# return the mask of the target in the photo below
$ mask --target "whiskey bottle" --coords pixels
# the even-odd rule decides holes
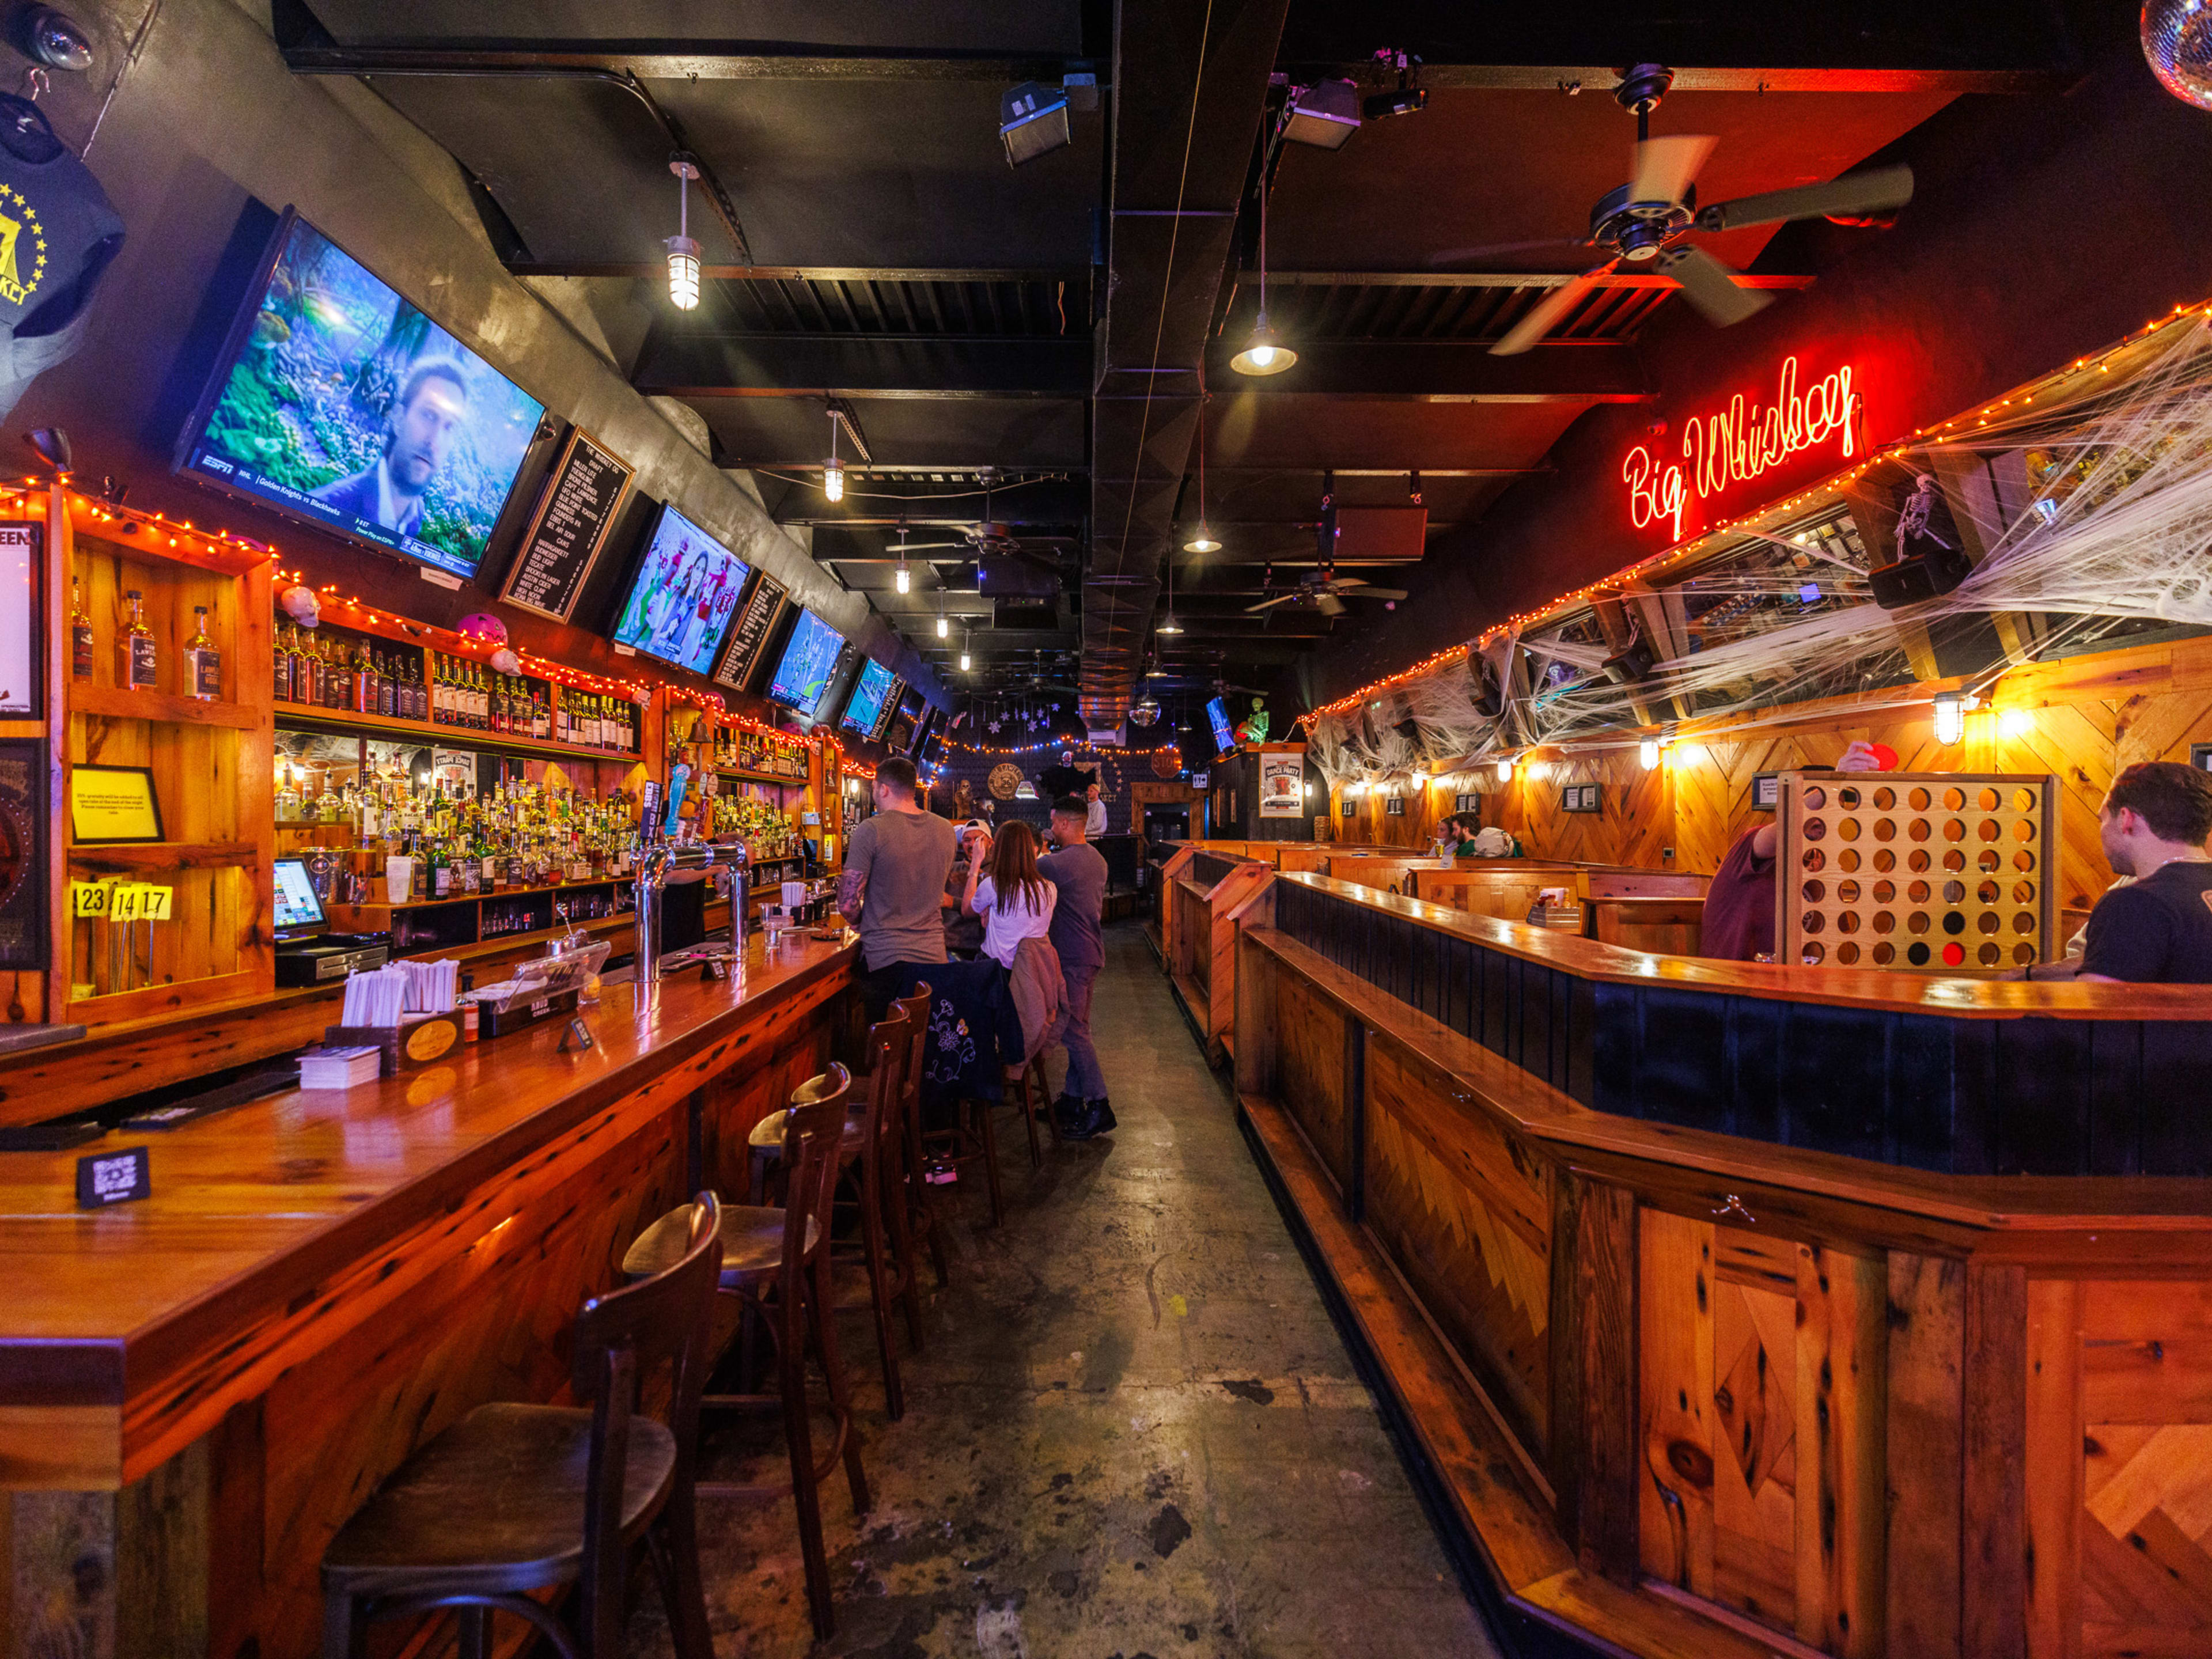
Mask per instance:
[[[156,639],[143,617],[143,593],[137,590],[129,590],[125,596],[131,605],[131,617],[123,641],[123,680],[126,688],[134,690],[154,690],[158,681]]]
[[[208,606],[195,606],[196,629],[185,647],[185,677],[191,696],[196,700],[214,701],[219,697],[221,687],[221,654],[207,631]]]
[[[92,622],[82,604],[81,579],[72,577],[73,598],[70,620],[73,678],[88,681],[93,675],[94,643]]]

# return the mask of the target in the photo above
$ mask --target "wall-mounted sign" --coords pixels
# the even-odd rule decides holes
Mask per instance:
[[[1394,793],[1385,798],[1385,817],[1404,817],[1407,813],[1406,798],[1401,794]]]
[[[1356,817],[1358,810],[1356,802],[1347,795],[1340,801],[1340,817],[1349,820]]]
[[[1482,797],[1479,793],[1460,793],[1456,795],[1455,811],[1463,814],[1480,811]]]
[[[630,481],[633,470],[579,428],[573,431],[552,472],[501,588],[504,601],[562,622],[568,621]]]
[[[73,840],[76,844],[157,843],[164,839],[160,807],[150,768],[77,765],[70,770],[69,787]]]
[[[42,583],[42,526],[15,520],[0,526],[0,716],[36,719],[43,716]]]
[[[1763,405],[1738,392],[1724,409],[1686,421],[1677,461],[1656,445],[1638,444],[1625,458],[1621,472],[1632,526],[1640,530],[1657,525],[1672,542],[1704,527],[1714,501],[1734,484],[1756,481],[1801,453],[1831,447],[1835,461],[1850,459],[1859,447],[1864,410],[1846,363],[1809,382],[1802,379],[1798,359],[1794,354],[1781,365],[1775,399]]]
[[[1260,754],[1260,816],[1263,818],[1297,818],[1304,816],[1304,750],[1279,754],[1262,750]]]
[[[1755,775],[1752,787],[1750,805],[1753,811],[1776,811],[1779,799],[1779,773],[1768,772]]]
[[[742,690],[750,676],[771,631],[787,599],[787,589],[763,573],[759,574],[735,625],[732,628],[712,678],[718,684]]]
[[[1602,811],[1602,785],[1591,782],[1565,786],[1559,792],[1560,811],[1574,813],[1597,813]]]

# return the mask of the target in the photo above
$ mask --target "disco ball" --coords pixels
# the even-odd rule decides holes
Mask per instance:
[[[1149,727],[1158,720],[1162,709],[1157,701],[1146,698],[1135,702],[1129,710],[1129,718],[1132,723],[1140,727]]]
[[[2212,0],[2147,0],[2142,13],[2140,28],[2142,44],[2147,59],[2158,80],[2173,95],[2200,108],[2212,110]]]

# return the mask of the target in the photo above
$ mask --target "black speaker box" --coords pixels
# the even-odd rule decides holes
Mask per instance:
[[[1896,610],[1949,592],[1960,586],[1972,568],[1963,551],[1923,541],[1919,550],[1869,571],[1869,579],[1874,598],[1881,608]]]

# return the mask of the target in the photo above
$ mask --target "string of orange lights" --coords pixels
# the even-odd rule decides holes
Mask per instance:
[[[1412,680],[1465,660],[1471,650],[1481,650],[1510,634],[1521,633],[1596,597],[1617,597],[1627,584],[1662,574],[1668,566],[1701,552],[1733,529],[1749,529],[1855,482],[1877,464],[1900,461],[1916,445],[1941,445],[1943,434],[1956,431],[1970,421],[1977,432],[2003,418],[2007,410],[2027,410],[2068,376],[2092,372],[2110,374],[2114,358],[2175,325],[2212,318],[2212,299],[2187,306],[2177,305],[2169,316],[2151,320],[2094,356],[2086,356],[1981,408],[1913,431],[1796,494],[1733,518],[1721,518],[1693,538],[1668,548],[1489,627],[1474,642],[1456,644],[1301,714],[1294,725],[1304,729],[1324,716],[1342,714]]]

